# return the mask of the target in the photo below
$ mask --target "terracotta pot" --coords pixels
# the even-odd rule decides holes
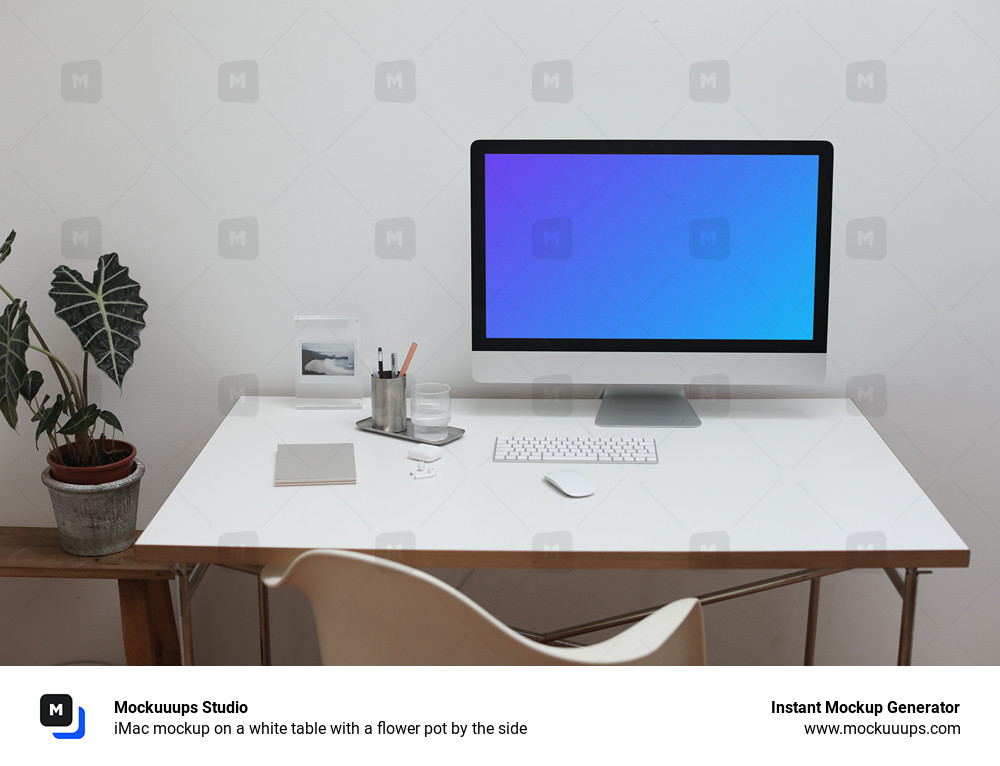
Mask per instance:
[[[51,471],[52,478],[57,481],[69,484],[86,485],[103,484],[120,480],[130,475],[133,471],[136,454],[136,446],[121,440],[109,440],[112,451],[129,450],[128,456],[116,462],[100,466],[86,467],[67,466],[53,461],[51,451],[47,457],[47,461]],[[68,448],[63,444],[59,449],[61,454],[65,454]]]

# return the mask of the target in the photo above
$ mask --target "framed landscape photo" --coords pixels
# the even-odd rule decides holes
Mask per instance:
[[[355,317],[333,316],[294,316],[295,334],[294,341],[296,407],[301,409],[320,408],[361,409],[362,383],[355,364],[359,335],[359,320]]]
[[[300,346],[301,354],[301,365],[300,374],[304,376],[318,375],[325,376],[354,376],[354,366],[355,344],[340,342],[302,342]]]

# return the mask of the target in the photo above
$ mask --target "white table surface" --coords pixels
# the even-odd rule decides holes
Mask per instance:
[[[239,400],[138,540],[138,560],[230,564],[286,563],[304,549],[330,547],[369,551],[421,566],[563,566],[607,568],[740,568],[968,566],[969,549],[850,401],[835,399],[692,401],[704,422],[696,429],[605,429],[593,425],[598,401],[453,400],[452,425],[466,430],[464,437],[446,446],[434,479],[412,480],[407,441],[359,431],[354,423],[370,414],[368,399],[364,410],[296,410],[293,398],[245,397]],[[568,499],[543,480],[544,473],[566,465],[493,463],[493,439],[510,434],[567,435],[653,435],[660,457],[657,465],[571,465],[588,475],[598,489],[592,497]],[[343,486],[276,487],[272,484],[277,443],[354,442],[358,484]]]

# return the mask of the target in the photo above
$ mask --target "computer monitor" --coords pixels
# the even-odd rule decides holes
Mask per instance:
[[[684,394],[684,384],[803,384],[823,381],[827,347],[833,147],[826,141],[716,140],[496,140],[478,140],[471,145],[472,321],[473,376],[476,381],[498,383],[568,382],[607,385],[597,423],[618,426],[680,426],[700,423]]]

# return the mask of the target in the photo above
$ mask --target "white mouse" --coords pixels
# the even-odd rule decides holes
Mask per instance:
[[[594,494],[595,488],[590,479],[580,472],[569,470],[562,470],[552,472],[544,476],[545,480],[554,486],[566,495],[572,497],[585,497]]]

